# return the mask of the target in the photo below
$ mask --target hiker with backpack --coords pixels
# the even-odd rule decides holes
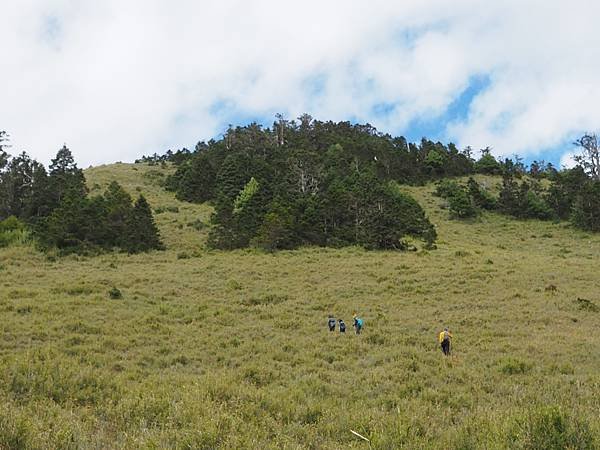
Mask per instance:
[[[355,314],[354,313],[353,320],[353,325],[355,329],[355,333],[358,335],[361,331],[363,327],[363,320],[360,318]]]
[[[335,330],[336,324],[336,319],[331,315],[329,315],[328,322],[329,331],[332,332],[336,331]]]
[[[345,333],[346,329],[346,326],[344,321],[342,320],[344,319],[339,319],[339,329],[340,333]]]
[[[444,330],[439,333],[438,339],[441,346],[442,351],[445,356],[450,356],[451,344],[452,335],[449,331],[447,327]]]

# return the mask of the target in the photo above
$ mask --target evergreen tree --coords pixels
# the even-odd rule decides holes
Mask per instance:
[[[546,195],[546,200],[548,204],[553,210],[556,216],[561,219],[566,220],[571,217],[573,206],[579,193],[588,182],[588,178],[581,166],[576,168],[564,170],[554,176],[554,181],[550,186]]]
[[[155,249],[158,250],[163,250],[164,246],[161,240],[159,232],[153,218],[151,209],[144,196],[140,195],[135,204],[127,221],[126,226],[125,240],[122,247],[130,253],[137,253]]]
[[[0,220],[12,216],[21,218],[25,216],[27,204],[30,200],[33,186],[33,177],[34,163],[27,154],[24,152],[19,155],[8,162],[6,169],[2,174],[2,181],[0,185]]]
[[[503,176],[502,186],[498,200],[498,209],[505,214],[520,217],[519,187],[518,185],[511,176]]]
[[[51,195],[48,185],[48,176],[45,167],[41,164],[33,160],[32,167],[32,180],[29,200],[26,206],[25,218],[31,223],[35,225],[36,223],[49,215],[50,211],[49,207]]]
[[[106,216],[107,225],[110,231],[111,236],[110,243],[113,247],[128,248],[128,221],[133,213],[132,198],[117,182],[113,181],[105,191],[104,196],[107,218]]]
[[[473,199],[465,189],[461,187],[448,198],[448,204],[452,216],[463,219],[477,216],[479,214],[479,210],[474,203]]]
[[[58,152],[55,158],[51,160],[49,168],[49,188],[52,195],[52,203],[49,208],[52,209],[60,204],[67,192],[73,191],[73,194],[83,198],[87,193],[83,171],[77,167],[72,154],[65,144]]]
[[[187,201],[199,203],[205,202],[213,199],[216,179],[216,174],[208,155],[203,153],[194,158],[189,165],[180,172],[180,177],[177,188],[177,198]]]
[[[582,186],[574,202],[571,217],[573,225],[584,230],[596,232],[600,232],[600,181],[590,180]]]
[[[494,210],[496,207],[496,199],[486,190],[482,186],[477,183],[473,177],[469,177],[467,184],[468,193],[472,200],[475,206],[482,209],[490,210]]]
[[[239,248],[236,223],[233,214],[233,202],[223,195],[220,195],[215,202],[215,209],[211,216],[212,227],[208,235],[207,245],[212,248],[228,250]]]
[[[289,206],[286,206],[286,202],[276,199],[270,204],[267,212],[264,217],[261,225],[257,231],[256,236],[252,240],[253,245],[268,251],[272,251],[284,249],[290,249],[295,248],[298,244],[298,240],[294,222],[294,216]]]
[[[478,173],[495,175],[493,174],[500,174],[502,170],[501,166],[491,153],[491,149],[489,147],[481,150],[481,156],[479,160],[475,163],[475,171]],[[510,171],[509,174],[513,174]]]
[[[59,249],[64,253],[70,253],[75,252],[79,253],[89,251],[93,245],[90,241],[89,232],[94,229],[104,228],[103,221],[97,222],[93,220],[98,218],[102,214],[92,214],[93,217],[90,216],[89,200],[85,197],[80,196],[76,191],[67,191],[62,199],[60,206],[54,209],[48,218],[44,222],[40,223],[37,232],[38,237],[41,243],[46,247],[55,247]],[[100,206],[97,202],[95,206]]]

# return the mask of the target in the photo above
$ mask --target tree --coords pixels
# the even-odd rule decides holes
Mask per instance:
[[[252,239],[252,244],[267,251],[273,251],[283,249],[291,249],[297,246],[298,242],[297,233],[295,233],[294,224],[295,220],[290,207],[285,205],[287,202],[276,199],[271,203],[257,232],[256,237]]]
[[[191,202],[202,203],[213,199],[215,187],[216,174],[208,155],[203,152],[194,157],[188,167],[182,170],[183,175],[181,176],[177,190],[177,198]]]
[[[36,189],[35,182],[40,180],[35,176],[36,171],[40,170],[41,165],[32,159],[24,152],[11,159],[8,163],[4,172],[0,174],[0,219],[5,218],[12,215],[22,219],[28,218],[30,210],[30,205],[33,201],[32,197]]]
[[[546,194],[546,200],[548,204],[553,210],[556,216],[560,219],[567,220],[571,217],[573,206],[580,192],[589,181],[589,179],[581,166],[570,169],[564,170],[556,174],[554,181],[550,186]]]
[[[574,160],[583,167],[587,174],[594,180],[599,181],[600,179],[600,148],[598,138],[596,134],[587,133],[573,143],[582,149],[582,153],[574,156]]]
[[[0,131],[0,172],[7,165],[9,160],[10,156],[4,149],[12,147],[8,143],[10,140],[10,138],[6,131]]]
[[[27,205],[25,216],[29,222],[35,225],[41,219],[48,216],[50,212],[51,197],[51,193],[48,187],[48,176],[45,167],[41,164],[33,160],[32,182],[30,199]]]
[[[579,228],[590,231],[600,232],[600,181],[587,181],[578,194],[573,206],[572,214],[571,218],[574,225]]]
[[[49,168],[49,187],[53,197],[53,202],[51,209],[59,205],[67,192],[72,191],[77,195],[84,197],[87,193],[83,171],[77,167],[72,154],[65,144],[58,152],[55,158],[51,160]]]
[[[467,186],[468,192],[473,201],[473,202],[476,207],[488,210],[492,210],[496,208],[496,199],[485,189],[472,177],[468,178]]]
[[[104,197],[106,208],[106,221],[111,235],[110,244],[116,247],[127,248],[129,244],[126,240],[128,233],[128,227],[130,218],[133,213],[132,202],[131,196],[114,180],[108,187],[104,193]]]
[[[155,249],[162,250],[165,248],[161,240],[159,232],[153,218],[151,209],[147,201],[142,194],[136,201],[132,211],[127,221],[125,239],[122,247],[130,253],[137,253]]]
[[[448,203],[451,214],[452,215],[458,218],[468,218],[477,216],[479,214],[479,210],[474,203],[472,198],[465,189],[461,187],[461,188],[448,198]]]
[[[518,184],[514,180],[512,176],[506,175],[503,178],[502,187],[499,195],[498,204],[499,210],[505,214],[517,217],[520,215],[519,188]]]
[[[491,148],[487,147],[481,150],[481,156],[479,160],[475,164],[475,168],[476,172],[486,174],[499,174],[501,171],[501,166],[491,153]]]
[[[85,213],[88,199],[79,195],[74,191],[67,191],[64,195],[59,206],[54,209],[47,219],[40,226],[37,231],[37,235],[41,243],[46,247],[56,247],[65,253],[73,252],[78,253],[87,251],[90,247],[90,243],[86,241],[86,234],[90,227],[89,222],[89,216]]]

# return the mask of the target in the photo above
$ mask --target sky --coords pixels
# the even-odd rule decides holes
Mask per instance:
[[[278,112],[291,119],[305,112],[320,120],[347,120],[375,125],[380,131],[418,141],[422,136],[476,149],[490,146],[498,158],[518,154],[526,160],[541,159],[568,166],[576,137],[600,129],[600,35],[597,31],[600,3],[594,0],[395,0],[304,0],[300,2],[265,0],[0,0],[0,129],[10,133],[13,153],[23,150],[46,164],[66,142],[81,167],[117,161],[130,162],[142,155],[185,147],[193,149],[197,141],[220,137],[228,124],[244,125],[253,120],[269,126]]]

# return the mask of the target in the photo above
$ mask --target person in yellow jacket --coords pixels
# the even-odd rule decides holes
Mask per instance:
[[[447,357],[450,353],[450,351],[452,335],[449,331],[448,328],[444,328],[444,330],[439,333],[438,339],[441,346],[442,351]]]

